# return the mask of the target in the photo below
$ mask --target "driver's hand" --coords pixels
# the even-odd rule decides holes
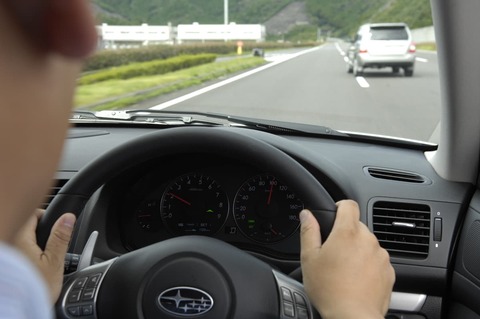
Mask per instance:
[[[37,210],[34,216],[31,217],[15,238],[15,246],[27,256],[37,268],[43,276],[49,288],[52,303],[56,302],[60,294],[63,282],[64,264],[65,255],[73,232],[73,228],[76,220],[74,215],[70,213],[64,214],[57,220],[52,228],[50,235],[46,244],[45,250],[41,250],[36,241],[36,229],[38,221],[43,215],[44,210]]]
[[[301,225],[301,260],[304,286],[311,301],[324,319],[348,318],[367,319],[381,319],[387,313],[395,277],[394,269],[390,263],[387,251],[380,247],[376,238],[363,223],[359,221],[359,208],[356,202],[349,200],[337,202],[338,210],[333,228],[328,238],[324,244],[321,243],[320,231],[317,221],[310,211],[305,210],[300,213]]]

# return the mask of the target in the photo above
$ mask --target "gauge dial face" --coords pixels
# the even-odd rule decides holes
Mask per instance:
[[[160,216],[167,228],[173,233],[177,235],[195,234],[200,235],[211,235],[215,233],[223,226],[228,214],[228,200],[226,194],[216,182],[216,181],[208,176],[197,173],[193,173],[178,177],[168,185],[162,197],[160,209]]]
[[[248,180],[243,184],[237,192],[234,202],[234,217],[239,228],[246,236],[254,240],[265,243],[274,243],[288,237],[294,233],[299,225],[299,219],[298,214],[304,207],[303,203],[291,189],[286,185],[277,180],[274,176],[268,175],[259,175]]]
[[[146,200],[141,203],[137,208],[135,212],[136,219],[138,224],[142,230],[154,232],[160,230],[161,223],[160,216],[158,212],[160,203],[157,198],[157,200]]]

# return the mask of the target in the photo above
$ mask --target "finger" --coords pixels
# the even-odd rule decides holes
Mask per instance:
[[[59,260],[63,262],[64,257],[68,249],[69,243],[73,232],[73,228],[75,223],[75,215],[70,213],[66,213],[57,220],[52,228],[51,232],[46,245],[44,253],[48,259],[52,261]]]
[[[45,213],[45,210],[43,209],[36,209],[35,211],[35,215],[39,221],[44,215]]]
[[[336,229],[342,229],[346,230],[348,229],[353,230],[357,228],[360,217],[360,213],[358,205],[355,201],[351,200],[342,200],[337,203],[337,211],[335,220],[334,225],[332,231]]]
[[[17,245],[19,245],[27,247],[31,245],[32,244],[36,244],[36,241],[35,232],[38,222],[38,218],[36,214],[30,217],[19,232],[19,236],[15,237],[17,238]]]
[[[316,219],[313,215],[309,210],[303,210],[300,214],[301,227],[300,232],[301,246],[302,252],[307,252],[320,249],[322,244],[321,241],[321,237],[320,228],[318,223]]]

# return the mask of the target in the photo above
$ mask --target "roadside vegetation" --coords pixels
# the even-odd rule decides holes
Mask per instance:
[[[136,103],[178,90],[203,83],[207,81],[214,80],[228,75],[237,72],[259,66],[266,63],[264,59],[259,57],[241,57],[219,62],[212,62],[206,64],[164,74],[139,76],[127,79],[113,79],[91,84],[78,86],[75,98],[75,104],[77,108],[93,110],[119,109],[134,105]]]
[[[436,43],[432,42],[420,43],[416,44],[417,49],[420,50],[436,51],[437,50]]]
[[[116,66],[121,66],[136,62],[143,62],[170,58],[182,55],[192,55],[209,53],[219,55],[234,55],[237,49],[236,42],[212,42],[210,43],[202,43],[175,45],[153,45],[139,48],[135,48],[99,51],[87,60],[83,70],[89,72]],[[250,54],[254,48],[260,48],[264,50],[286,49],[301,46],[303,47],[317,45],[311,41],[306,43],[290,43],[267,42],[260,43],[252,42],[244,42],[243,47],[243,53],[246,55]]]
[[[200,54],[198,55],[185,55],[162,60],[156,60],[143,62],[132,63],[125,65],[106,69],[82,76],[77,83],[80,85],[86,85],[109,80],[117,80],[122,79],[124,80],[137,77],[152,75],[159,75],[208,63],[215,61],[217,55],[211,54]]]
[[[145,100],[202,83],[224,77],[231,74],[253,68],[267,63],[262,57],[252,57],[252,49],[257,48],[264,50],[289,49],[298,46],[313,46],[319,43],[300,44],[267,42],[263,43],[246,42],[243,47],[243,55],[236,54],[236,44],[231,42],[223,43],[211,43],[176,45],[161,45],[130,49],[100,51],[88,59],[84,67],[84,72],[77,82],[77,90],[75,98],[75,106],[80,109],[99,110],[125,108]]]

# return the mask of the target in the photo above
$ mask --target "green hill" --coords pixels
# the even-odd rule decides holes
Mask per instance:
[[[296,1],[305,2],[310,24],[315,27],[331,31],[333,35],[343,36],[352,34],[363,22],[406,22],[413,28],[427,26],[432,24],[429,0],[289,0],[229,0],[229,20],[238,23],[264,23],[281,12],[284,16],[289,4]],[[219,24],[223,23],[224,2],[220,0],[94,0],[100,21],[112,24],[139,24],[143,23],[164,25],[170,22],[174,25],[197,22],[203,24]]]
[[[224,2],[220,0],[94,0],[95,3],[106,12],[115,13],[125,18],[128,23],[133,24],[147,23],[152,24],[166,24],[170,21],[173,25],[182,24],[189,24],[195,22],[206,24],[220,24],[224,22]],[[296,0],[229,0],[229,20],[239,23],[262,23],[270,18],[287,5]],[[109,17],[102,13],[103,20],[108,21]]]

